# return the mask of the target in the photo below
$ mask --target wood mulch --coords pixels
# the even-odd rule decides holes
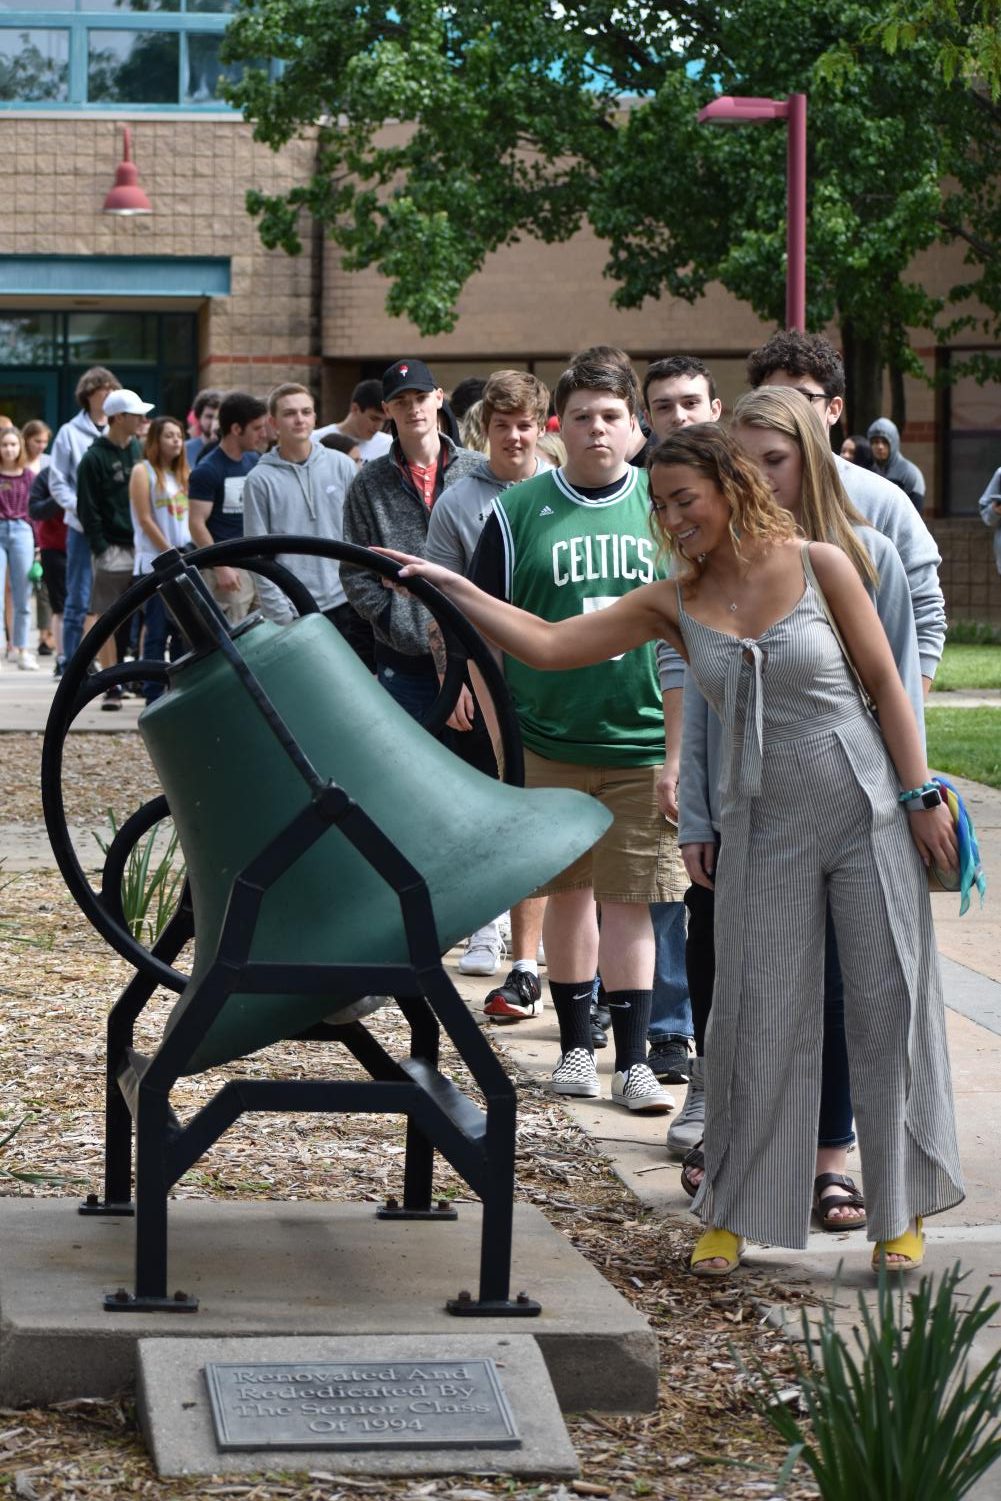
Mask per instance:
[[[473,1478],[368,1481],[328,1474],[266,1474],[259,1480],[160,1480],[154,1473],[137,1430],[131,1398],[77,1401],[45,1409],[0,1410],[0,1495],[26,1501],[214,1497],[264,1501],[353,1501],[379,1494],[401,1501],[483,1501],[508,1496],[557,1501],[588,1495],[620,1501],[646,1496],[684,1501],[774,1497],[783,1450],[757,1411],[749,1370],[761,1366],[786,1385],[791,1373],[788,1346],[762,1318],[769,1304],[799,1300],[795,1289],[748,1270],[726,1285],[701,1283],[684,1270],[694,1231],[655,1215],[631,1195],[596,1146],[530,1076],[520,1076],[517,1197],[536,1205],[647,1319],[658,1334],[661,1360],[660,1398],[656,1412],[638,1416],[581,1415],[567,1421],[584,1477],[570,1484]],[[101,1178],[104,1015],[131,971],[85,923],[56,873],[34,872],[4,877],[0,866],[0,1138],[23,1118],[26,1122],[0,1154],[0,1194],[63,1195],[98,1186]],[[395,1118],[258,1117],[238,1122],[177,1187],[179,1197],[379,1201],[399,1188],[404,1124]],[[99,828],[110,805],[120,820],[159,789],[138,737],[71,736],[67,748],[67,802],[71,822]],[[4,735],[0,825],[38,822],[38,735]],[[291,1077],[303,1070],[303,1050],[278,1045],[240,1065],[257,1076]],[[174,1106],[183,1117],[213,1093],[224,1074],[185,1079],[175,1091]],[[174,998],[164,993],[153,998],[136,1045],[153,1046]],[[392,1007],[371,1018],[372,1029],[390,1049],[402,1047],[406,1030]],[[74,1175],[86,1184],[23,1183],[5,1175],[13,1171]],[[436,1192],[461,1198],[468,1191],[439,1159]],[[472,1089],[462,1062],[445,1044],[444,1067],[463,1087]],[[799,1478],[783,1493],[792,1501],[818,1494]]]

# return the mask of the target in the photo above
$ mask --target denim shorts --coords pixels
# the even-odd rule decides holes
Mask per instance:
[[[578,889],[592,888],[597,901],[640,903],[681,901],[690,882],[678,850],[675,829],[665,820],[658,806],[655,786],[661,767],[601,767],[548,760],[525,748],[525,785],[529,788],[551,787],[575,789],[593,796],[613,814],[614,821],[596,845],[535,894],[547,896]]]

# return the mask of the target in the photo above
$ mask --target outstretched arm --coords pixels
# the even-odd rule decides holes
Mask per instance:
[[[841,550],[827,543],[810,544],[810,558],[853,663],[876,703],[883,737],[903,790],[921,787],[930,777],[913,708],[904,689],[883,626],[852,564]],[[909,811],[910,830],[925,863],[933,863],[943,869],[954,869],[958,862],[955,832],[950,813],[944,804],[934,809]]]
[[[561,670],[599,663],[662,636],[682,649],[672,585],[660,582],[635,589],[608,608],[551,623],[486,594],[461,575],[422,559],[389,549],[376,550],[402,565],[400,579],[422,577],[439,589],[463,611],[484,636],[503,651],[538,670]]]

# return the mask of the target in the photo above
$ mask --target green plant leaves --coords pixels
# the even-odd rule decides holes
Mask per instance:
[[[761,1402],[762,1413],[790,1447],[778,1480],[786,1485],[797,1463],[806,1463],[825,1501],[958,1501],[1001,1456],[1001,1354],[996,1353],[978,1366],[973,1356],[976,1337],[999,1311],[985,1288],[971,1303],[958,1290],[965,1277],[957,1264],[938,1279],[924,1276],[913,1294],[895,1293],[885,1271],[881,1273],[875,1311],[858,1295],[859,1319],[849,1336],[838,1327],[830,1307],[824,1308],[818,1332],[803,1315],[805,1359],[796,1358],[796,1371],[809,1424],[805,1429],[779,1397],[774,1381],[759,1370],[769,1399]]]
[[[177,832],[169,818],[155,826],[146,836],[135,844],[129,854],[122,880],[122,908],[129,931],[138,941],[153,945],[174,913],[180,900],[186,878],[186,868],[178,856],[179,844]],[[107,814],[113,842],[117,834],[117,824],[113,810],[108,809]],[[107,853],[111,843],[94,831],[94,837],[103,853]],[[164,845],[163,834],[168,825],[170,830]]]

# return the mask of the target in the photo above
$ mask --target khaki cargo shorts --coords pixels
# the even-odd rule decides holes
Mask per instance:
[[[596,845],[535,894],[545,896],[591,887],[597,901],[636,903],[681,901],[690,883],[678,849],[675,829],[665,820],[658,807],[655,786],[661,767],[600,767],[548,760],[525,748],[525,785],[529,788],[553,787],[577,790],[593,796],[611,812],[615,820]]]

